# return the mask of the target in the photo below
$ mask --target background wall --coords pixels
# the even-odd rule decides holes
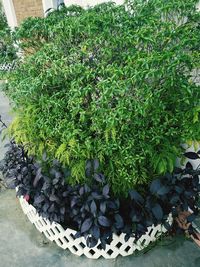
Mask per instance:
[[[31,16],[36,16],[43,17],[45,13],[46,10],[50,8],[56,8],[58,2],[59,3],[64,2],[68,6],[72,4],[81,5],[82,7],[93,6],[96,4],[103,3],[103,2],[107,2],[110,0],[0,0],[3,4],[7,19],[8,23],[11,28],[13,28],[20,24],[20,23],[23,19],[28,17]],[[125,0],[112,0],[118,4],[122,4]],[[199,11],[200,9],[200,0],[197,6],[198,8]]]
[[[81,6],[85,7],[89,6],[93,6],[100,3],[107,2],[109,1],[107,0],[66,0],[64,1],[67,6],[68,6],[72,4],[80,5]],[[117,4],[121,4],[125,1],[123,0],[113,0],[113,2],[116,2]]]
[[[31,16],[34,17],[42,17],[43,15],[43,9],[42,0],[13,0],[13,4],[15,11],[18,25],[19,23],[26,18]]]

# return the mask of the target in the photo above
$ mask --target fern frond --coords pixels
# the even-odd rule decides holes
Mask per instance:
[[[72,166],[71,171],[72,178],[75,178],[75,181],[73,182],[79,182],[84,178],[85,174],[85,161],[80,161],[76,163]]]

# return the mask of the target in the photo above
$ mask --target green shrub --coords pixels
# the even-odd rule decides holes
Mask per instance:
[[[7,23],[5,15],[3,11],[2,5],[0,1],[0,31],[5,29],[6,27],[7,29]]]
[[[200,15],[195,8],[196,0],[185,1],[181,0],[155,0],[151,1],[137,0],[127,1],[126,6],[117,6],[111,3],[102,4],[86,10],[76,7],[65,8],[60,11],[54,12],[45,19],[32,19],[24,22],[15,34],[21,39],[21,47],[32,53],[26,53],[24,61],[16,71],[9,76],[10,82],[7,92],[8,96],[12,99],[17,116],[10,129],[10,133],[14,136],[17,142],[21,142],[28,147],[30,153],[40,157],[45,150],[52,159],[56,158],[71,169],[71,183],[83,183],[86,179],[84,171],[87,159],[99,158],[101,171],[105,174],[115,194],[125,193],[131,188],[143,185],[150,182],[154,177],[168,171],[173,172],[175,160],[181,153],[180,144],[190,140],[200,140],[199,114],[200,110],[200,87],[193,82],[192,71],[199,68],[200,56],[199,50],[200,46],[199,21]]]
[[[8,26],[7,22],[2,6],[1,1],[0,4],[0,64],[5,62],[7,63],[15,59],[16,59],[16,49],[13,45],[13,38],[12,33],[9,27]],[[0,75],[1,77],[1,72]]]

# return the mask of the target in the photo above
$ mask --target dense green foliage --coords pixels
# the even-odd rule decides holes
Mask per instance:
[[[7,30],[7,23],[5,15],[3,11],[2,5],[0,2],[0,61],[2,60],[2,56],[3,44],[3,32],[6,28]]]
[[[0,1],[0,31],[5,29],[7,27],[7,23],[5,15],[3,11],[2,5]]]
[[[117,6],[111,3],[99,5],[87,10],[76,7],[64,8],[60,11],[53,12],[46,19],[27,19],[16,32],[16,37],[21,40],[21,46],[25,53],[24,61],[15,72],[10,75],[10,82],[7,93],[13,102],[17,117],[10,130],[17,142],[21,142],[28,147],[30,153],[40,157],[45,149],[50,158],[56,158],[71,169],[71,183],[81,183],[86,181],[85,166],[87,159],[100,159],[100,168],[106,176],[115,193],[127,192],[130,188],[147,183],[156,175],[173,170],[176,157],[181,154],[180,144],[189,140],[200,140],[199,114],[200,110],[200,87],[194,83],[191,72],[199,67],[200,57],[200,30],[199,25],[200,15],[195,8],[196,0],[167,0],[132,0],[127,2],[125,6]]]
[[[13,45],[13,37],[10,29],[8,26],[5,14],[4,13],[1,2],[0,5],[0,64],[2,63],[9,62],[15,59],[16,57],[16,50]],[[1,72],[0,74],[1,76]]]

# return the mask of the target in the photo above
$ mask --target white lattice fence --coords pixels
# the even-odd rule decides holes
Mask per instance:
[[[100,249],[100,242],[93,248],[87,247],[84,237],[82,237],[75,239],[74,236],[76,233],[76,231],[69,229],[64,230],[60,224],[54,222],[50,224],[50,221],[46,219],[41,217],[37,212],[35,208],[31,205],[22,197],[20,197],[19,200],[22,207],[23,211],[30,221],[35,225],[38,230],[42,233],[51,241],[55,241],[58,246],[64,249],[68,249],[74,254],[79,256],[84,255],[89,258],[93,259],[97,259],[102,256],[106,259],[111,259],[115,258],[120,255],[125,256],[131,255],[134,251],[141,250],[156,240],[158,236],[167,231],[163,226],[159,225],[155,227],[149,227],[148,232],[144,235],[135,243],[135,238],[131,237],[126,243],[124,239],[124,233],[118,236],[115,234],[113,235],[113,239],[110,245],[107,245],[105,250]]]
[[[200,168],[200,159],[193,160],[191,159],[186,159],[184,166],[187,162],[190,162],[192,165],[194,169]],[[199,152],[200,150],[200,145],[199,143],[198,147],[195,148],[193,144],[191,147],[187,147],[186,144],[184,147],[186,148],[186,152],[194,152],[198,150]]]
[[[14,61],[10,63],[8,63],[0,64],[0,71],[9,71],[13,70],[16,66],[16,62]]]

